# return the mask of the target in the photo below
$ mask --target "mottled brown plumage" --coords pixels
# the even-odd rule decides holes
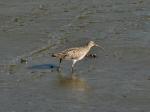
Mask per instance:
[[[101,47],[98,45],[94,43],[96,42],[90,41],[88,44],[82,47],[70,48],[65,50],[58,53],[56,53],[52,54],[52,57],[55,57],[60,59],[59,66],[60,69],[60,64],[62,60],[72,60],[73,62],[72,67],[72,71],[73,73],[73,69],[76,62],[83,59],[85,57],[92,47],[97,46]]]

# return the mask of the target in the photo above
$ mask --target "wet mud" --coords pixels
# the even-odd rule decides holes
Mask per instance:
[[[1,0],[0,3],[0,100],[0,112],[149,112],[150,110],[150,38],[150,0],[95,0],[82,0],[84,1],[76,0],[45,0],[41,1],[37,0],[27,1],[21,0],[5,1]],[[83,45],[90,40],[93,40],[104,48],[104,50],[94,47],[86,57],[75,65],[75,71],[73,75],[71,72],[71,61],[63,61],[60,72],[57,71],[59,61],[51,56],[52,53],[60,51],[70,47],[75,47]]]

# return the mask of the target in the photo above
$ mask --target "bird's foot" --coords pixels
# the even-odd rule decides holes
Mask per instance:
[[[61,72],[61,68],[59,66],[57,69],[58,72]]]

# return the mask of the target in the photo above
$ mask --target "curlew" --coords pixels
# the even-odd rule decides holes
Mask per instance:
[[[58,69],[59,71],[62,60],[72,60],[73,61],[72,66],[72,73],[74,70],[74,66],[77,61],[81,60],[85,57],[92,47],[96,46],[102,48],[102,49],[104,48],[98,45],[93,41],[89,41],[91,42],[87,42],[89,43],[81,47],[70,48],[65,50],[58,53],[54,53],[53,52],[52,57],[55,57],[59,59],[59,65]]]

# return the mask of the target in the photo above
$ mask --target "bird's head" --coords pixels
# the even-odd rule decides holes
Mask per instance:
[[[90,48],[95,46],[98,47],[99,47],[104,50],[104,48],[100,46],[93,41],[89,41],[88,44],[88,45]]]

